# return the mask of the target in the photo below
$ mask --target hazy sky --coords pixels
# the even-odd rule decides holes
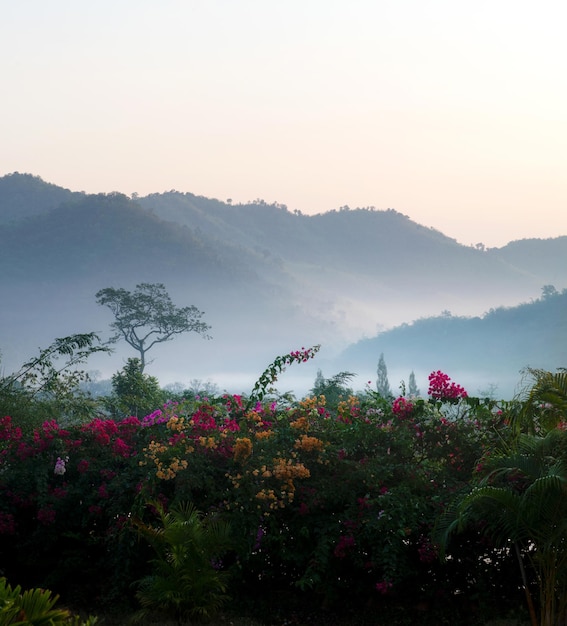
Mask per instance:
[[[236,202],[260,198],[311,214],[349,205],[396,209],[421,224],[435,228],[465,244],[503,245],[514,238],[567,236],[567,5],[562,1],[474,0],[121,0],[0,0],[1,97],[0,102],[0,174],[27,172],[73,190],[146,194],[174,189]]]

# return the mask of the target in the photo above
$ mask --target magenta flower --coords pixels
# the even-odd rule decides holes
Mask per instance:
[[[38,509],[37,516],[38,521],[44,525],[49,525],[55,522],[56,516],[55,510],[49,507]]]
[[[451,381],[451,378],[446,374],[439,370],[429,375],[429,385],[428,394],[433,400],[448,401],[455,401],[469,396],[463,387]]]
[[[392,583],[389,581],[382,581],[377,583],[376,584],[376,590],[380,593],[384,595],[387,594],[392,587]]]
[[[400,396],[393,401],[392,408],[392,412],[398,417],[402,418],[410,416],[414,408],[414,404],[402,396]]]

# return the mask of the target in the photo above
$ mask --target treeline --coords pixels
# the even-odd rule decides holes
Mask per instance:
[[[336,362],[353,371],[368,371],[375,368],[378,354],[384,353],[390,369],[427,373],[438,364],[446,370],[452,371],[471,386],[481,375],[494,385],[495,392],[509,399],[513,397],[515,388],[522,371],[528,367],[552,370],[563,365],[567,360],[567,289],[559,290],[550,284],[542,288],[542,295],[538,299],[512,307],[498,307],[476,317],[451,315],[448,311],[441,315],[419,319],[383,332],[371,339],[361,340],[344,351]]]

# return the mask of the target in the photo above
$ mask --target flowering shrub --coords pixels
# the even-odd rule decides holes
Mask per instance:
[[[182,502],[190,502],[197,510],[227,518],[237,541],[231,561],[238,572],[231,585],[236,597],[253,584],[260,598],[294,588],[305,600],[347,598],[349,603],[385,602],[412,594],[416,601],[453,584],[436,558],[436,546],[429,533],[447,502],[467,484],[484,450],[502,424],[495,406],[468,398],[464,390],[439,371],[431,374],[430,399],[398,397],[392,402],[371,391],[341,399],[330,408],[322,394],[289,404],[265,400],[267,387],[284,366],[311,358],[316,349],[293,352],[273,362],[249,398],[231,394],[213,398],[199,397],[167,404],[140,419],[129,417],[119,421],[96,418],[85,424],[64,428],[50,420],[26,435],[8,418],[0,419],[0,553],[9,577],[37,586],[47,579],[58,592],[98,594],[110,602],[132,594],[130,584],[148,573],[147,550],[136,542],[130,521],[148,516],[147,501],[159,502],[165,512]],[[458,419],[448,413],[444,402],[460,402]]]

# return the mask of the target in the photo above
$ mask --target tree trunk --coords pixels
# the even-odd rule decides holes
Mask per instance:
[[[517,542],[514,542],[515,551],[520,569],[524,591],[529,612],[531,623],[532,626],[539,626],[537,617],[533,603],[533,599],[529,590],[527,578],[521,554],[519,546]]]

